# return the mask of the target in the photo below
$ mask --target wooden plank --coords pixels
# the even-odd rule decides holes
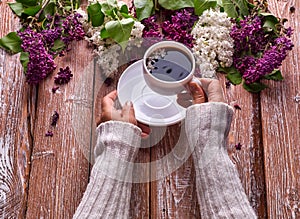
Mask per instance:
[[[294,33],[292,37],[295,47],[284,62],[281,70],[285,80],[281,82],[268,82],[270,88],[262,92],[261,96],[263,135],[263,139],[265,155],[265,166],[266,182],[268,205],[268,218],[290,218],[292,219],[300,217],[300,162],[300,104],[299,100],[300,92],[300,68],[299,63],[300,45],[299,32],[300,12],[299,14],[300,2],[297,0],[289,0],[283,1],[269,0],[269,7],[272,12],[278,16],[289,20],[285,26],[290,26],[294,29]]]
[[[156,180],[151,183],[151,218],[200,218],[200,214],[195,184],[195,171],[193,162],[189,148],[183,124],[180,123],[166,128],[152,128],[151,145],[154,145],[151,149],[151,161],[153,162],[151,165],[151,178]],[[171,159],[166,159],[168,157]]]
[[[221,80],[224,90],[226,102],[233,107],[237,104],[242,110],[235,109],[235,113],[228,138],[228,144],[227,146],[229,155],[232,161],[235,165],[239,173],[240,178],[251,205],[253,207],[259,218],[267,218],[266,209],[266,203],[265,184],[263,150],[261,135],[260,107],[259,102],[259,96],[256,94],[252,94],[246,91],[240,86],[235,86],[231,85],[228,89],[225,85],[225,80],[222,75]],[[235,147],[239,142],[242,146],[241,150],[237,150]]]
[[[91,131],[94,123],[93,118],[94,66],[92,56],[92,49],[87,47],[87,42],[82,41],[72,43],[72,50],[64,57],[57,60],[58,68],[69,66],[74,75],[72,79],[67,85],[61,86],[54,95],[51,90],[54,85],[53,80],[57,71],[50,76],[47,80],[39,85],[36,120],[34,132],[34,144],[32,156],[32,168],[30,176],[27,218],[71,218],[75,211],[79,203],[88,182],[91,139]],[[45,133],[50,129],[50,118],[54,111],[58,112],[60,116],[57,127],[53,129],[54,137],[45,137]]]
[[[0,48],[0,218],[22,218],[26,210],[28,180],[30,169],[30,157],[32,145],[32,125],[34,121],[34,114],[35,96],[35,89],[30,88],[25,82],[25,78],[19,60],[19,55],[10,55]],[[0,5],[0,38],[12,31],[16,31],[19,27],[17,17],[16,19],[7,4],[7,1],[3,1]]]

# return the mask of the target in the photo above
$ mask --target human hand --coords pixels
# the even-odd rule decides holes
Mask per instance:
[[[202,87],[197,83],[194,81],[189,82],[188,85],[189,93],[181,93],[177,95],[177,102],[184,107],[188,107],[192,104],[200,104],[208,101],[209,102],[225,102],[221,86],[218,80],[215,79],[199,78],[200,83],[201,81]]]
[[[150,132],[150,128],[146,125],[140,123],[136,120],[133,106],[132,102],[126,102],[122,109],[118,110],[114,107],[114,103],[117,97],[117,91],[115,90],[103,97],[101,107],[101,115],[97,122],[97,127],[100,123],[112,120],[126,122],[130,123],[139,127],[142,131],[141,137],[145,138],[149,136]]]

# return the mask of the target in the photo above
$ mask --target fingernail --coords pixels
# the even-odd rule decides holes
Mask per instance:
[[[127,106],[132,107],[133,105],[134,104],[130,101],[128,101],[124,104]]]

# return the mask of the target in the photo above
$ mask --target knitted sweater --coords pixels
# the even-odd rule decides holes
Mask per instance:
[[[187,109],[186,124],[186,131],[190,146],[194,148],[193,155],[196,172],[196,177],[197,195],[200,207],[202,218],[237,218],[250,219],[257,218],[245,194],[239,178],[237,170],[227,154],[225,141],[229,131],[233,113],[232,108],[226,104],[212,102],[208,103],[193,105]],[[97,129],[98,137],[97,143],[95,149],[95,163],[93,167],[90,180],[81,202],[76,211],[74,218],[80,219],[87,218],[91,219],[96,218],[112,219],[111,218],[125,219],[129,218],[129,213],[131,190],[132,185],[130,181],[132,176],[133,165],[141,140],[141,131],[138,127],[131,124],[117,121],[111,121],[100,124]]]

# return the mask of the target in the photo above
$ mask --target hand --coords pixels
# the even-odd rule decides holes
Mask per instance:
[[[208,101],[209,102],[225,102],[221,86],[218,80],[214,79],[200,78],[199,79],[202,85],[202,87],[197,83],[193,81],[189,82],[188,86],[190,93],[181,93],[177,95],[177,102],[184,107],[187,107],[193,104],[200,104]]]
[[[101,116],[99,120],[97,122],[97,127],[100,123],[112,120],[127,122],[137,126],[142,129],[142,134],[140,135],[144,138],[149,136],[150,132],[150,128],[147,126],[136,121],[133,105],[132,102],[126,102],[122,109],[118,110],[114,107],[114,103],[117,97],[117,91],[115,90],[107,94],[104,98],[103,96],[101,107]]]

